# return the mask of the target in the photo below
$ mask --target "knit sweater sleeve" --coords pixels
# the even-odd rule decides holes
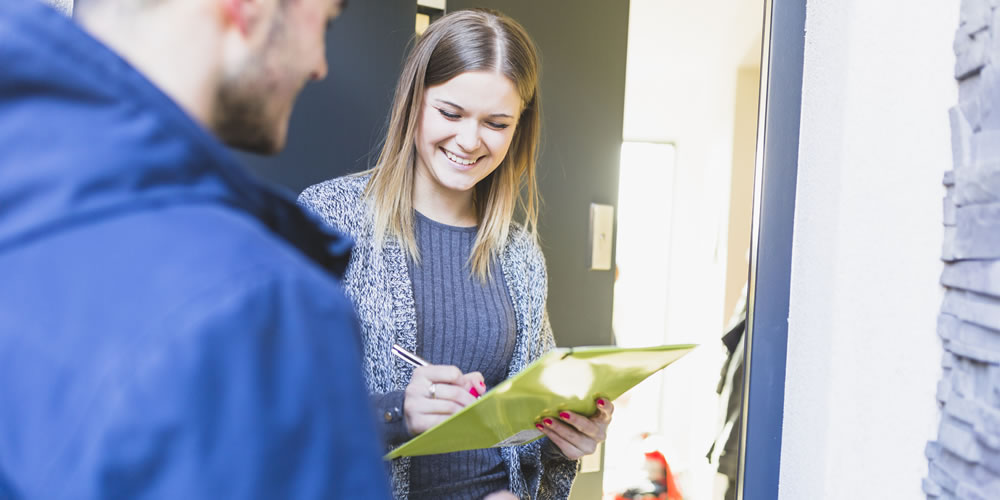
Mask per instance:
[[[403,411],[405,396],[404,391],[393,391],[385,394],[371,394],[370,398],[375,414],[376,421],[379,422],[381,434],[387,448],[395,447],[410,439],[410,434],[406,427]]]

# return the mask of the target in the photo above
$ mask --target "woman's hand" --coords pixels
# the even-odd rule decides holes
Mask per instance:
[[[407,429],[411,435],[415,436],[427,430],[473,402],[481,395],[485,393],[486,389],[483,376],[478,372],[462,373],[456,366],[438,365],[428,365],[416,368],[405,391],[404,402],[404,416]]]
[[[589,418],[567,411],[560,412],[559,418],[546,418],[540,423],[536,424],[537,428],[545,434],[561,451],[569,459],[578,459],[595,451],[598,444],[605,440],[607,427],[611,420],[614,409],[613,405],[608,399],[602,398],[597,400],[597,412]]]
[[[517,496],[513,495],[510,491],[506,490],[501,490],[490,494],[486,496],[483,500],[519,500]]]

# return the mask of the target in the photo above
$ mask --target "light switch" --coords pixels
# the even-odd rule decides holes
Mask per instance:
[[[610,270],[612,261],[614,217],[614,207],[611,205],[591,203],[590,210],[591,270]]]

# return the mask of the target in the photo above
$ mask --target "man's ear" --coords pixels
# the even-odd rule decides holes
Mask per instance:
[[[252,29],[258,24],[262,15],[262,0],[218,0],[221,8],[223,21],[226,25],[234,27],[245,37],[249,37]]]

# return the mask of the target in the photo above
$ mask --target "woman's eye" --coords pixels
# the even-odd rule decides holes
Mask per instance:
[[[446,111],[442,109],[439,109],[439,112],[445,117],[449,119],[456,119],[460,117],[460,115]]]
[[[492,122],[487,122],[488,126],[497,130],[501,130],[505,129],[509,126],[508,124],[504,124]]]

